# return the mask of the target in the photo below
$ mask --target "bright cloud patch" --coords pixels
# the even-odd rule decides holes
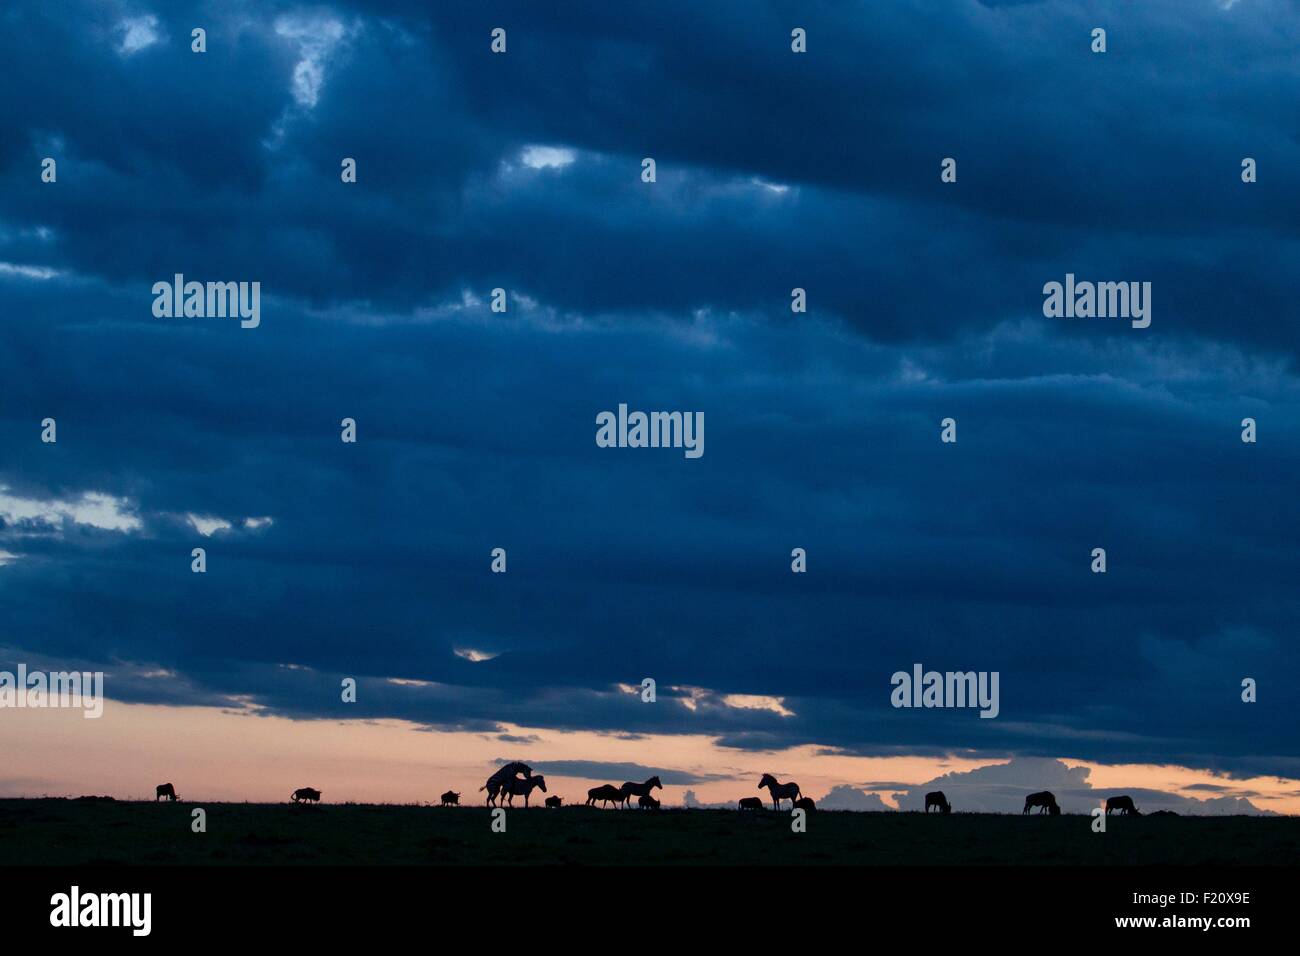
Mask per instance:
[[[0,262],[0,276],[9,276],[21,278],[40,280],[46,280],[57,277],[61,273],[57,270],[45,267],[17,264],[5,262]]]
[[[61,528],[65,520],[105,530],[126,531],[138,530],[143,525],[125,499],[97,492],[86,492],[78,500],[42,500],[9,495],[6,488],[0,487],[0,519],[9,524],[20,522],[34,522]]]
[[[161,41],[158,18],[152,15],[126,18],[118,24],[117,31],[120,36],[118,51],[122,56],[130,56]]]
[[[468,648],[456,648],[454,651],[455,655],[472,662],[480,662],[493,659],[499,654]]]
[[[188,521],[203,537],[209,537],[216,532],[228,530],[232,527],[230,522],[221,518],[196,515],[191,513],[186,515]]]
[[[156,668],[141,670],[136,672],[136,676],[144,679],[153,680],[175,680],[180,676],[178,672],[165,668]]]
[[[576,156],[573,150],[558,147],[531,145],[524,148],[520,156],[520,160],[525,166],[535,169],[544,169],[549,168],[556,169],[566,167],[575,161]]]
[[[794,712],[785,707],[784,698],[758,695],[730,694],[723,697],[723,702],[729,707],[745,709],[766,710],[784,717],[790,717],[795,716]]]
[[[348,32],[339,20],[294,15],[280,17],[275,21],[274,28],[277,35],[292,41],[297,45],[300,58],[294,68],[291,81],[291,91],[295,101],[300,106],[310,110],[317,105],[324,83],[327,62]]]

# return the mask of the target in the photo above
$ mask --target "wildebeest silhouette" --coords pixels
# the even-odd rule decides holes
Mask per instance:
[[[451,791],[448,791],[441,795],[441,803],[443,806],[454,805],[458,805],[459,793]]]
[[[746,810],[763,810],[763,801],[757,797],[747,797],[739,799],[739,809],[743,811]]]
[[[650,809],[655,810],[659,809],[661,805],[659,801],[649,794],[644,794],[638,797],[639,807],[643,809]]]
[[[793,805],[794,800],[802,795],[798,784],[794,782],[780,784],[771,773],[764,773],[760,781],[759,789],[768,787],[775,809],[780,809],[779,804],[782,799],[789,799]]]
[[[931,807],[935,807],[942,813],[951,813],[951,806],[942,790],[926,793],[925,802],[925,812],[929,814]]]
[[[319,802],[321,798],[321,792],[313,788],[305,787],[294,791],[290,798],[296,803],[303,802]]]
[[[600,800],[602,804],[611,802],[617,805],[623,802],[623,793],[621,788],[613,785],[601,785],[588,791],[589,795],[586,805],[590,806]]]
[[[793,802],[793,808],[798,809],[802,809],[809,812],[815,810],[815,803],[812,798],[806,797],[802,797]]]
[[[1022,815],[1030,812],[1031,807],[1038,807],[1040,813],[1048,812],[1052,815],[1060,815],[1060,809],[1053,794],[1047,791],[1043,791],[1027,795]]]
[[[547,808],[558,808],[562,806],[562,798],[557,795],[547,796],[544,802]]]
[[[156,786],[156,803],[165,797],[173,802],[179,800],[172,783],[168,783]]]
[[[628,803],[632,796],[646,796],[651,794],[652,789],[657,788],[662,789],[662,783],[657,775],[650,778],[643,783],[626,782],[621,785],[624,806]]]
[[[1141,815],[1135,806],[1131,797],[1127,795],[1122,795],[1114,797],[1108,798],[1105,805],[1105,812],[1108,817],[1113,810],[1118,811],[1125,815]]]
[[[528,806],[530,795],[534,788],[540,788],[543,792],[547,791],[544,778],[541,774],[523,779],[515,779],[507,781],[503,791],[509,805],[513,806],[513,796],[522,795],[525,800],[525,807]]]
[[[531,768],[524,763],[516,761],[506,764],[489,777],[479,792],[488,791],[487,805],[495,805],[497,797],[505,791],[507,782],[515,779],[521,775],[525,779],[531,778],[532,774]]]

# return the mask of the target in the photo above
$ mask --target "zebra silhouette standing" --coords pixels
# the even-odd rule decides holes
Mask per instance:
[[[789,799],[792,805],[802,795],[798,784],[794,782],[784,783],[779,783],[771,773],[765,773],[760,780],[759,789],[768,787],[775,809],[779,809],[780,800]]]
[[[650,796],[652,789],[657,788],[662,789],[662,783],[657,775],[642,783],[628,782],[623,783],[621,787],[623,805],[627,805],[632,796],[643,797]]]
[[[530,795],[534,788],[540,788],[543,792],[547,792],[544,777],[540,775],[521,779],[512,779],[506,782],[503,792],[508,804],[513,806],[513,795],[522,795],[525,800],[525,807],[528,806]]]

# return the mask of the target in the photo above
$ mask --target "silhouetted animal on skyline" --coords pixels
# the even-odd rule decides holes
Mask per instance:
[[[1105,806],[1105,812],[1108,817],[1113,809],[1125,815],[1141,815],[1135,806],[1131,797],[1126,795],[1121,795],[1115,797],[1107,798]]]
[[[531,792],[536,788],[540,788],[543,792],[547,791],[544,778],[541,774],[527,778],[510,780],[506,784],[504,790],[508,805],[513,805],[513,796],[522,795],[525,800],[525,807],[528,806]]]
[[[802,797],[793,803],[793,808],[806,810],[807,813],[815,810],[815,803],[813,799],[808,797]]]
[[[663,789],[658,776],[653,776],[643,783],[626,782],[621,785],[624,806],[628,803],[632,796],[643,796],[650,795],[653,788]]]
[[[303,802],[319,802],[321,798],[321,792],[309,787],[305,787],[294,791],[290,798],[296,803]]]
[[[1176,817],[1180,815],[1175,811],[1165,809],[1154,811],[1148,815],[1152,817],[1159,816],[1172,816]]]
[[[165,797],[174,802],[179,800],[172,783],[165,783],[156,787],[156,802]]]
[[[759,789],[768,788],[774,805],[774,809],[780,809],[779,804],[782,799],[789,799],[792,803],[802,795],[798,784],[794,782],[780,784],[771,773],[765,773],[760,780]]]
[[[586,805],[591,806],[597,801],[604,803],[612,802],[617,805],[623,802],[623,793],[621,788],[611,785],[601,785],[588,791],[589,796]]]
[[[544,803],[547,808],[558,808],[562,806],[562,798],[556,795],[546,797]]]
[[[928,814],[932,806],[936,808],[942,813],[951,813],[951,806],[942,790],[926,793],[925,802],[925,812]]]
[[[479,792],[488,791],[487,805],[495,805],[497,797],[505,790],[507,782],[517,778],[521,773],[524,779],[531,778],[532,772],[529,766],[521,762],[516,761],[507,764],[500,768],[489,777]]]
[[[459,793],[451,791],[448,791],[441,795],[441,803],[443,806],[454,805],[458,805]]]
[[[639,808],[657,810],[661,806],[660,802],[648,794],[643,794],[638,799]]]
[[[1027,795],[1022,815],[1028,814],[1032,807],[1038,807],[1040,813],[1048,812],[1052,815],[1060,815],[1060,809],[1053,794],[1047,791],[1043,791]]]
[[[739,807],[741,811],[750,810],[762,810],[764,806],[762,799],[757,797],[740,798]]]

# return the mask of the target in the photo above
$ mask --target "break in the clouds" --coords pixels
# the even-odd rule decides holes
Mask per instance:
[[[118,23],[116,30],[118,37],[118,52],[124,56],[130,56],[148,48],[162,41],[158,17],[151,14],[127,17]]]
[[[142,521],[133,513],[129,501],[99,492],[86,491],[71,499],[48,499],[30,498],[9,494],[8,489],[0,484],[0,521],[10,534],[61,534],[66,524],[86,526],[97,529],[127,532],[140,530]]]
[[[127,664],[174,677],[109,680],[108,695],[157,704],[237,702],[297,718],[402,718],[423,727],[501,733],[508,726],[634,734],[701,734],[749,751],[813,744],[834,752],[1182,764],[1237,775],[1300,775],[1290,700],[1299,676],[1295,479],[1300,460],[1294,273],[1300,218],[1300,148],[1294,136],[1300,14],[1285,0],[990,4],[966,0],[888,4],[444,5],[380,0],[319,5],[170,5],[126,18],[100,4],[10,4],[0,16],[0,47],[14,82],[0,104],[0,586],[12,655]],[[594,414],[619,405],[707,412],[710,454],[701,460],[594,447]],[[1042,285],[1067,274],[1152,282],[1152,326],[1043,318]],[[936,669],[1000,672],[1001,715],[889,707],[890,674],[918,661]],[[175,275],[262,283],[260,327],[150,315],[150,286]],[[511,52],[493,58],[486,31],[508,26]],[[1090,55],[1088,31],[1105,21],[1111,52]],[[809,53],[789,53],[790,26],[808,29]],[[653,705],[631,690],[649,675],[661,688]],[[493,547],[509,550],[508,574],[488,572]],[[358,679],[357,704],[338,702],[342,677]],[[939,162],[957,157],[959,181],[942,185]],[[189,51],[192,26],[206,27],[208,53]],[[1241,703],[1242,678],[1259,680],[1259,703]],[[790,573],[791,548],[807,549],[808,573]],[[1094,547],[1107,548],[1107,574],[1088,572]],[[208,572],[191,574],[190,550],[206,547]],[[943,418],[958,420],[959,442],[939,442]],[[808,313],[789,311],[793,287],[807,289]],[[1258,421],[1258,443],[1238,439],[1244,417]],[[339,442],[341,419],[357,421],[358,442]],[[57,183],[40,181],[42,158],[58,160]],[[1258,160],[1258,183],[1240,181],[1245,156]],[[58,420],[58,442],[40,442],[43,419]],[[342,158],[357,160],[357,183],[340,181]],[[640,181],[644,157],[656,158],[657,182]]]

